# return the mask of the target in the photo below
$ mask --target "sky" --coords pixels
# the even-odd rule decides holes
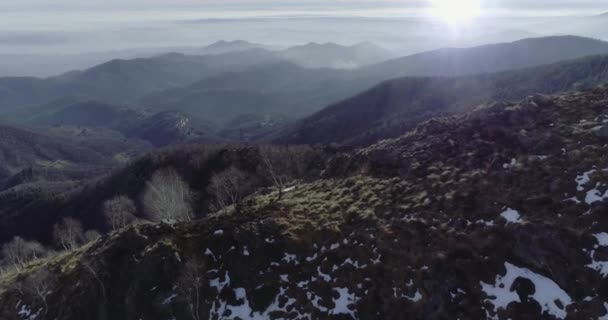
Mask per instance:
[[[608,22],[602,24],[595,21],[590,26],[584,19],[608,11],[608,0],[299,0],[46,0],[19,0],[15,1],[0,1],[0,55],[12,54],[19,55],[76,54],[156,47],[169,48],[184,46],[202,46],[218,40],[246,40],[277,46],[289,46],[313,41],[351,44],[362,41],[370,41],[405,54],[447,46],[469,46],[492,42],[510,41],[525,37],[564,33],[607,38]],[[479,10],[471,20],[461,3],[474,3]],[[438,3],[445,8],[437,11]]]

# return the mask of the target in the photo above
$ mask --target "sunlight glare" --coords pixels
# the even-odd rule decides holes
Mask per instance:
[[[468,22],[479,15],[481,12],[481,5],[480,0],[431,0],[432,9],[432,15],[435,17],[440,19],[449,24],[463,24]]]

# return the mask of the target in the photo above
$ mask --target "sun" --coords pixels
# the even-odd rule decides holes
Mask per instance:
[[[466,23],[481,14],[481,5],[480,0],[431,0],[431,12],[433,16],[440,19],[449,24],[457,25]]]

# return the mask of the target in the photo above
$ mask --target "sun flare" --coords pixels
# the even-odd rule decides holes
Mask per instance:
[[[432,8],[432,15],[440,19],[449,24],[462,24],[470,21],[481,13],[481,5],[480,0],[431,0]]]

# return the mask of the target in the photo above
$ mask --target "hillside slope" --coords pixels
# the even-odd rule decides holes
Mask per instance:
[[[228,72],[202,79],[194,84],[152,93],[139,100],[140,104],[159,110],[177,110],[216,122],[220,127],[234,118],[249,114],[260,116],[281,116],[291,118],[308,116],[331,104],[353,96],[384,81],[402,76],[459,76],[516,69],[547,64],[601,53],[608,54],[608,43],[591,39],[568,36],[561,37],[535,38],[515,42],[461,49],[449,49],[427,52],[353,70],[311,69],[285,62],[256,66],[243,71]]]
[[[424,121],[436,116],[458,113],[495,100],[516,100],[535,93],[543,93],[550,94],[594,86],[608,81],[608,56],[595,56],[555,64],[527,69],[464,77],[446,78],[441,77],[429,78],[403,78],[385,82],[359,95],[330,106],[269,138],[282,143],[340,143],[358,145],[368,145],[382,139],[399,136]]]
[[[0,111],[15,110],[21,107],[41,104],[67,96],[76,96],[82,99],[91,99],[113,104],[122,104],[132,102],[143,95],[159,90],[188,85],[200,79],[230,71],[237,71],[261,64],[274,63],[281,61],[275,54],[261,49],[232,52],[219,55],[190,56],[173,53],[155,57],[129,60],[113,60],[86,70],[68,73],[61,76],[42,79],[38,78],[0,78]]]
[[[455,117],[435,119],[398,138],[334,157],[327,165],[320,180],[293,184],[279,200],[275,192],[259,192],[248,198],[241,208],[213,215],[192,224],[135,226],[106,237],[77,251],[31,266],[18,277],[12,273],[0,278],[4,288],[0,301],[0,315],[8,320],[23,319],[22,315],[42,314],[59,319],[169,318],[220,319],[401,319],[405,317],[419,319],[596,319],[608,315],[607,290],[608,273],[607,192],[608,87],[554,97],[537,95],[516,103],[500,103]],[[49,289],[47,310],[39,300],[16,289],[28,286],[28,279],[47,279]]]
[[[50,135],[46,132],[39,132],[24,128],[6,125],[0,125],[0,183],[11,175],[27,168],[62,168],[83,165],[108,165],[112,163],[114,155],[134,147],[126,143],[117,142],[95,145],[91,143],[83,143],[73,139]]]
[[[592,55],[608,54],[608,42],[576,36],[549,36],[551,37],[530,38],[507,43],[492,44],[469,48],[448,48],[431,51],[391,60],[364,68],[360,71],[369,74],[381,74],[390,78],[402,76],[453,76],[502,71],[555,63],[560,61],[579,58]]]

